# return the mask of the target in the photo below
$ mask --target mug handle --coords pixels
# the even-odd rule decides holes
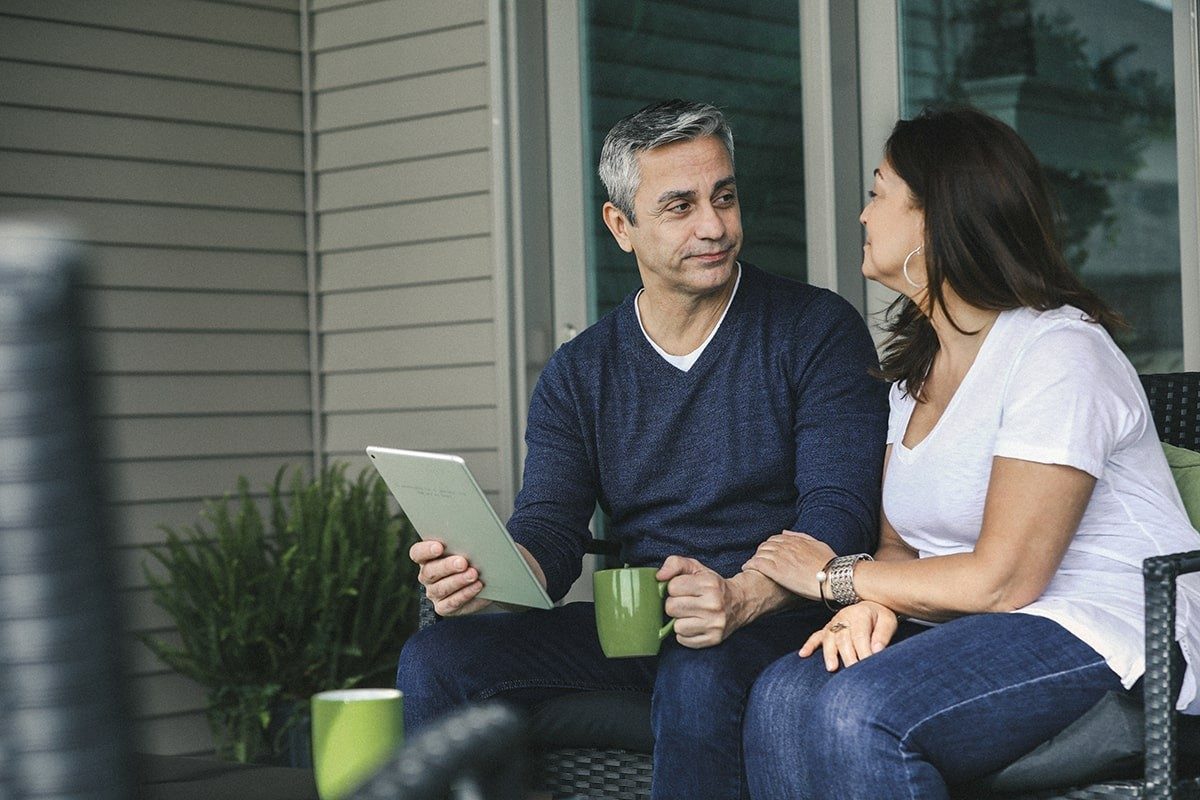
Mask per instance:
[[[658,636],[658,640],[661,642],[669,635],[674,632],[675,619],[671,618],[668,622],[659,629]],[[668,582],[664,581],[658,583],[660,598],[665,600]]]

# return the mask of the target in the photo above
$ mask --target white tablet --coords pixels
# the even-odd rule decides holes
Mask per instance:
[[[551,601],[461,458],[450,455],[368,446],[366,452],[421,538],[442,541],[448,554],[463,555],[478,569],[484,587],[479,596],[498,602],[545,609],[553,607]]]

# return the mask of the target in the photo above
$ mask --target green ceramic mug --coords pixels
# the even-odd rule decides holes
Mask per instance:
[[[403,694],[396,689],[366,688],[320,692],[312,697],[312,756],[318,795],[323,800],[341,800],[368,778],[403,744]]]
[[[674,618],[664,624],[664,606],[668,583],[655,579],[657,569],[653,567],[624,567],[594,572],[593,582],[597,630],[603,653],[610,658],[657,655],[662,641],[674,630]]]

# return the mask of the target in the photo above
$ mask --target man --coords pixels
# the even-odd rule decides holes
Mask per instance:
[[[657,577],[669,581],[666,611],[677,623],[657,657],[606,660],[599,649],[591,604],[574,603],[547,611],[471,616],[486,606],[477,570],[461,556],[445,557],[440,542],[420,542],[410,550],[435,611],[448,619],[414,636],[402,653],[396,685],[405,692],[407,723],[414,728],[458,705],[497,696],[528,706],[565,692],[621,689],[651,691],[655,740],[653,794],[657,798],[744,797],[740,727],[745,698],[756,675],[772,660],[798,648],[829,616],[824,607],[805,605],[759,572],[740,570],[763,540],[786,529],[812,534],[843,554],[873,550],[886,419],[886,387],[868,374],[878,361],[862,318],[836,294],[767,274],[738,259],[742,234],[730,130],[717,108],[675,100],[650,106],[617,123],[605,139],[599,173],[609,193],[602,217],[621,248],[635,255],[644,288],[555,353],[540,377],[530,405],[524,481],[507,527],[552,598],[560,599],[580,573],[590,517],[598,501],[629,565],[662,565]]]

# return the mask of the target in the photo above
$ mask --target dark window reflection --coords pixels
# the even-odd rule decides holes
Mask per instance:
[[[673,97],[710,102],[723,109],[735,134],[736,164],[745,235],[742,257],[767,270],[799,278],[805,275],[805,258],[798,3],[769,0],[698,0],[674,2],[667,0],[592,0],[586,4],[588,95],[584,102],[590,122],[590,159],[587,166],[588,211],[592,226],[588,269],[594,318],[604,314],[641,283],[633,259],[616,246],[598,216],[606,195],[594,172],[604,134],[620,118],[653,101]]]
[[[1125,315],[1134,329],[1119,342],[1141,372],[1182,369],[1182,334],[1171,10],[1169,0],[901,0],[904,115],[916,114],[924,105],[944,101],[969,103],[1008,122],[1027,140],[1045,166],[1062,211],[1061,232],[1068,259],[1088,284]]]

